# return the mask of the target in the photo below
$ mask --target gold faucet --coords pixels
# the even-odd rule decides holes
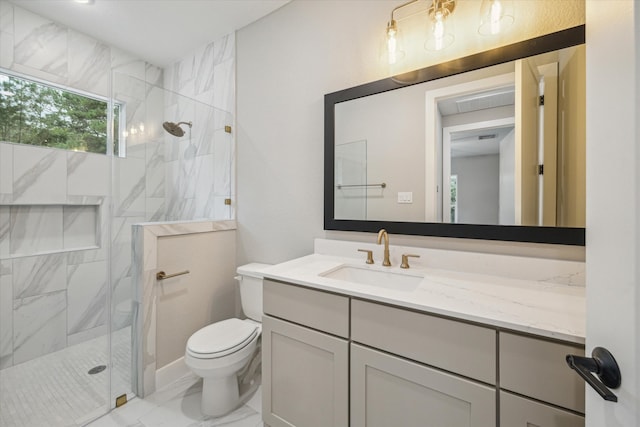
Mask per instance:
[[[381,244],[382,239],[384,236],[384,256],[382,264],[384,266],[391,266],[391,264],[389,258],[389,239],[387,231],[385,229],[381,229],[378,234],[377,240],[377,244]]]

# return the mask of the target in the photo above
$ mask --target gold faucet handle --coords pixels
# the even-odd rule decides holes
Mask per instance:
[[[419,255],[411,254],[402,254],[401,259],[402,257],[401,265],[400,267],[404,269],[406,269],[410,268],[410,266],[408,262],[408,258],[411,257],[417,258],[421,257]]]
[[[371,250],[362,249],[358,249],[359,252],[366,252],[367,254],[367,258],[366,263],[369,264],[374,264],[373,255],[373,251]]]

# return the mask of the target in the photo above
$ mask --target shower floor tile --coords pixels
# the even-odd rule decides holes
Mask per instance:
[[[108,369],[90,376],[87,371],[96,366],[108,364],[108,336],[102,336],[76,345],[72,346],[5,369],[0,370],[0,426],[40,427],[44,426],[57,427],[68,427],[81,426],[91,419],[105,413],[113,400],[108,395],[108,377],[110,373]],[[115,332],[112,336],[112,354],[114,366],[112,387],[115,394],[130,393],[131,335],[128,327]]]

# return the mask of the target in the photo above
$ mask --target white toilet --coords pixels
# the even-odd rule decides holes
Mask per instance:
[[[237,407],[240,398],[237,375],[251,360],[254,355],[261,332],[262,304],[262,270],[270,266],[266,264],[253,263],[242,266],[237,269],[241,300],[243,311],[248,318],[243,320],[235,318],[227,319],[207,326],[194,333],[189,339],[186,346],[185,363],[195,374],[203,378],[202,411],[205,415],[216,416],[224,415]]]

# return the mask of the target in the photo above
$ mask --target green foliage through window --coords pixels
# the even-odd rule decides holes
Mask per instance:
[[[106,101],[2,73],[0,73],[0,141],[17,143],[79,151],[107,154],[108,101]],[[120,105],[114,104],[114,116],[116,123],[119,116]]]

